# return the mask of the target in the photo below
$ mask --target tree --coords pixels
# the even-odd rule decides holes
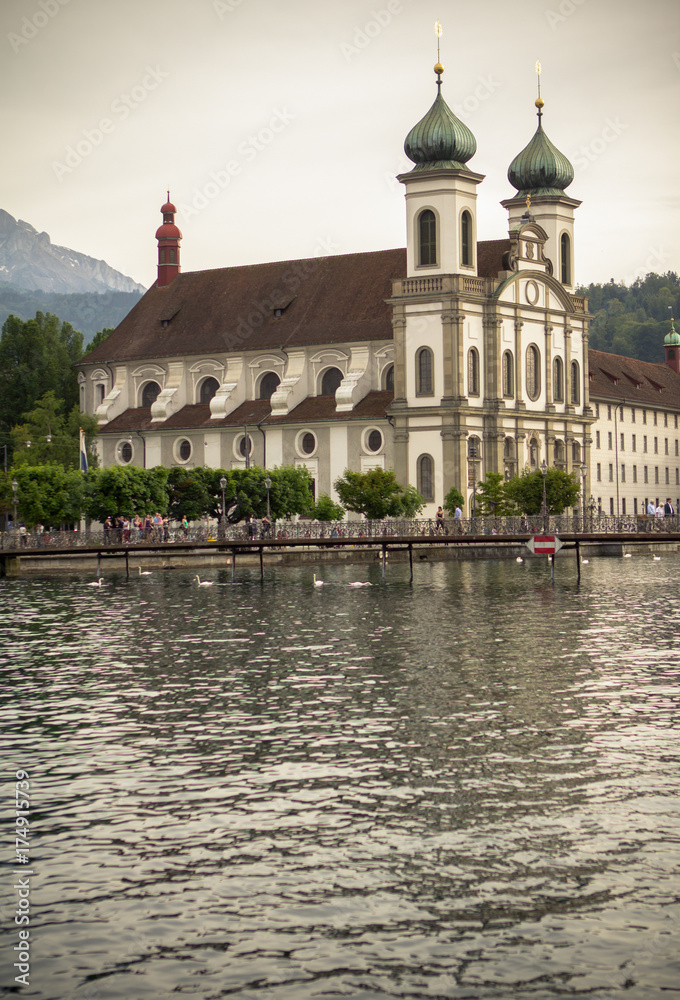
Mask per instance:
[[[335,481],[334,486],[342,504],[346,509],[363,515],[372,520],[378,520],[388,517],[414,517],[423,507],[425,502],[420,494],[412,487],[403,487],[399,484],[393,471],[375,468],[363,473],[346,470],[344,474]]]
[[[263,517],[267,510],[267,492],[266,481],[268,474],[271,482],[269,493],[271,515],[274,519],[289,518],[297,514],[304,515],[309,514],[313,508],[312,489],[313,481],[306,467],[281,466],[268,471],[257,466],[228,470],[199,468],[193,471],[203,480],[209,499],[207,515],[220,518],[222,507],[222,491],[219,480],[223,477],[227,480],[224,493],[229,523],[237,523],[253,515]]]
[[[31,466],[23,465],[12,470],[4,477],[7,481],[3,492],[9,507],[12,503],[10,479],[15,478],[18,484],[18,517],[31,527],[39,523],[51,528],[58,528],[63,525],[79,521],[83,511],[85,490],[85,477],[77,470],[65,469],[58,465]]]
[[[86,349],[88,353],[93,350],[106,340],[115,330],[111,327],[107,327],[97,332],[90,343],[88,344]]]
[[[316,521],[329,522],[343,520],[346,511],[342,505],[332,500],[328,494],[321,494],[315,504],[312,516]]]
[[[525,470],[521,475],[509,480],[506,486],[507,495],[520,512],[531,516],[541,514],[543,507],[543,493],[544,477],[540,470],[531,471]],[[580,485],[574,473],[566,473],[559,469],[551,467],[547,469],[545,480],[546,501],[549,514],[560,514],[566,509],[577,505],[580,494]]]
[[[158,512],[164,515],[167,511],[168,499],[167,489],[168,469],[161,467],[150,469],[143,469],[130,465],[125,467],[115,466],[89,472],[86,478],[86,491],[85,512],[90,519],[102,522],[109,516],[132,516]]]
[[[515,502],[508,494],[507,486],[503,474],[488,472],[485,481],[479,481],[476,496],[476,514],[481,517],[494,516],[500,517],[513,515],[517,513],[517,507]]]
[[[212,500],[206,487],[205,479],[198,470],[175,466],[170,469],[167,482],[168,502],[168,514],[173,520],[180,521],[185,517],[190,521],[199,520],[206,515],[212,505]]]
[[[52,389],[44,394],[31,411],[24,415],[22,424],[17,424],[11,431],[15,464],[22,465],[60,464],[65,468],[80,469],[79,444],[79,431],[81,427],[85,432],[88,445],[98,432],[98,425],[95,418],[86,414],[81,414],[76,404],[66,418],[63,414],[63,401],[56,396]],[[88,464],[92,467],[97,465],[97,455],[88,446]]]
[[[457,505],[463,510],[465,505],[465,498],[458,488],[452,486],[446,495],[443,503],[443,507],[450,516],[455,516],[455,511]]]

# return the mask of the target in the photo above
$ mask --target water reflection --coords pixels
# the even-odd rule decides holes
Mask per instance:
[[[105,998],[174,996],[259,998],[589,996],[655,997],[677,988],[678,708],[678,650],[668,596],[680,582],[680,560],[592,560],[577,587],[574,566],[559,561],[555,588],[545,562],[420,565],[411,589],[404,566],[389,567],[387,588],[371,566],[372,588],[349,588],[366,567],[326,567],[324,588],[314,588],[307,569],[269,572],[263,588],[257,576],[213,573],[214,587],[200,588],[176,571],[135,578],[110,577],[100,590],[78,577],[2,581],[3,757],[33,774],[34,869],[35,996]],[[11,927],[2,937],[5,956],[15,934]]]

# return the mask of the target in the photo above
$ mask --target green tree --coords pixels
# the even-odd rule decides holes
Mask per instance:
[[[465,498],[458,488],[452,487],[447,493],[443,503],[444,510],[452,517],[455,515],[456,506],[460,506],[462,512],[465,506]]]
[[[85,512],[90,519],[101,522],[109,515],[113,517],[120,515],[129,517],[158,512],[166,515],[168,506],[168,494],[167,489],[168,469],[160,466],[149,470],[131,466],[114,466],[89,472],[86,478],[86,495]]]
[[[202,468],[194,470],[204,483],[209,499],[208,516],[220,517],[222,506],[222,491],[219,480],[224,477],[226,481],[225,498],[228,521],[236,523],[253,515],[263,517],[267,510],[267,493],[266,480],[268,474],[271,482],[269,493],[271,514],[274,519],[289,518],[297,514],[306,516],[313,509],[312,489],[313,481],[306,467],[283,466],[268,470],[254,466],[247,469],[243,468],[227,470]]]
[[[499,517],[510,516],[517,513],[517,507],[515,502],[508,494],[503,474],[488,472],[485,480],[478,483],[476,495],[476,515],[480,517],[495,516]]]
[[[78,471],[71,469],[65,469],[58,465],[31,466],[23,465],[11,470],[4,478],[3,496],[10,510],[13,504],[11,488],[11,481],[14,477],[18,484],[18,517],[31,527],[41,522],[45,527],[54,529],[80,520],[83,511],[85,491],[85,477]]]
[[[388,517],[410,517],[422,510],[425,502],[420,494],[412,487],[403,487],[399,484],[393,471],[375,468],[363,473],[346,470],[344,474],[335,481],[334,486],[342,504],[346,509],[363,515],[372,520],[379,520]]]
[[[540,470],[531,471],[525,470],[522,474],[508,481],[506,485],[507,494],[519,512],[532,516],[540,514],[543,508],[543,495],[544,477]],[[574,473],[566,473],[559,469],[551,467],[547,469],[545,480],[546,501],[549,514],[561,514],[566,509],[576,507],[580,494],[580,485]]]
[[[317,500],[314,506],[312,517],[316,520],[324,522],[330,522],[342,520],[346,511],[342,505],[333,501],[328,494],[321,494]]]
[[[204,477],[197,472],[199,470],[177,466],[170,468],[167,481],[168,503],[168,514],[173,520],[180,521],[185,517],[190,521],[199,520],[207,514],[212,507],[212,499],[208,491]]]
[[[86,414],[81,414],[76,404],[66,418],[63,414],[63,401],[57,398],[53,390],[49,390],[23,418],[24,422],[15,426],[11,432],[15,465],[59,464],[66,468],[79,469],[79,431],[81,427],[85,430],[89,464],[92,468],[97,465],[97,455],[90,446],[98,431],[98,426],[95,418]]]
[[[114,331],[114,327],[107,327],[97,332],[90,343],[88,344],[86,349],[88,353],[93,350],[105,341]]]

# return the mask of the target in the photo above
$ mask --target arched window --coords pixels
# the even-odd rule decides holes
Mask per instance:
[[[572,404],[580,404],[580,369],[577,361],[572,361],[571,366],[571,374],[570,397]]]
[[[217,379],[213,377],[208,377],[200,384],[199,399],[199,404],[208,404],[215,395],[219,387],[219,383]]]
[[[418,228],[419,266],[434,266],[437,262],[437,246],[436,219],[433,211],[429,209],[425,209],[420,215],[418,219]]]
[[[280,377],[274,372],[266,372],[262,377],[259,384],[259,389],[258,398],[264,400],[269,400],[280,384]]]
[[[480,392],[479,361],[479,355],[476,348],[470,348],[468,352],[468,394],[474,396],[479,396]]]
[[[553,362],[553,398],[554,402],[564,402],[564,378],[563,363],[561,357],[557,356]]]
[[[461,216],[461,266],[472,266],[473,262],[472,251],[472,217],[466,209]]]
[[[337,368],[330,368],[325,371],[322,378],[320,396],[333,396],[343,380],[343,373]]]
[[[394,365],[390,365],[386,370],[384,380],[385,390],[388,391],[394,392]]]
[[[417,463],[417,487],[418,491],[426,501],[434,501],[434,463],[432,457],[426,454],[419,457]]]
[[[95,397],[95,405],[98,406],[102,404],[104,400],[106,393],[106,389],[105,385],[101,383],[97,383],[96,388]]]
[[[502,366],[502,386],[503,396],[507,398],[514,398],[514,359],[510,350],[503,353]]]
[[[562,233],[560,240],[560,270],[561,282],[566,285],[571,285],[571,254],[570,239],[568,233]]]
[[[145,384],[142,391],[141,406],[144,408],[150,408],[157,398],[161,391],[160,385],[154,381],[150,381]]]
[[[535,345],[531,345],[527,348],[526,357],[526,389],[529,399],[536,400],[540,393],[540,357],[538,349]]]
[[[420,349],[416,356],[416,395],[429,396],[434,395],[433,380],[433,355],[431,350],[425,347]]]

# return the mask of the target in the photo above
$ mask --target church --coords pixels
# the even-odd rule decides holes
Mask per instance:
[[[80,410],[97,415],[100,464],[232,467],[302,465],[310,470],[316,493],[334,495],[333,482],[347,469],[393,468],[400,483],[415,485],[427,502],[423,516],[431,516],[453,486],[472,503],[473,485],[492,471],[509,477],[544,464],[575,473],[601,513],[642,513],[649,497],[680,495],[678,440],[680,338],[672,326],[665,344],[666,364],[651,364],[588,350],[588,301],[574,292],[575,212],[580,203],[565,192],[575,176],[570,163],[543,130],[543,100],[536,99],[538,123],[534,136],[509,165],[508,178],[515,192],[502,203],[508,215],[507,236],[490,242],[477,240],[477,194],[484,177],[467,166],[477,150],[474,134],[451,111],[442,95],[442,65],[437,62],[435,103],[406,136],[404,149],[414,168],[398,177],[405,194],[406,248],[182,273],[180,263],[181,234],[169,192],[158,231],[158,279],[105,342],[86,355],[79,365]]]

